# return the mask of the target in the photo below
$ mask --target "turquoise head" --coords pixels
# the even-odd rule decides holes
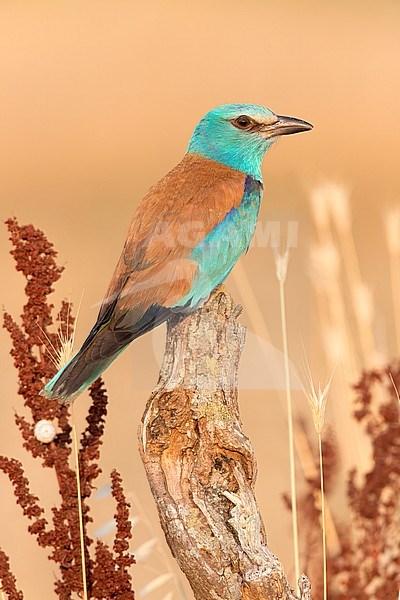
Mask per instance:
[[[188,153],[196,153],[243,172],[261,181],[261,165],[265,153],[279,136],[308,130],[312,129],[312,125],[304,121],[290,117],[279,116],[266,107],[250,104],[229,104],[219,106],[206,114],[197,126],[190,141],[188,149]]]

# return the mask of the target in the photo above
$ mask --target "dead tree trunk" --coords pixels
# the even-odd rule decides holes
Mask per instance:
[[[279,561],[268,548],[266,534],[254,495],[256,464],[251,444],[243,432],[238,409],[237,388],[237,374],[240,356],[245,340],[245,328],[236,322],[241,309],[221,287],[203,307],[190,316],[171,320],[168,325],[166,349],[158,384],[147,404],[139,434],[141,455],[158,509],[161,523],[171,550],[190,583],[196,600],[228,600],[295,599]],[[303,576],[300,586],[302,600],[311,599],[309,580]]]

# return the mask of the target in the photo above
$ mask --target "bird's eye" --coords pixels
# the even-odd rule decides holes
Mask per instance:
[[[252,126],[253,122],[249,117],[245,115],[242,115],[233,120],[233,124],[238,128],[244,130],[248,129]]]

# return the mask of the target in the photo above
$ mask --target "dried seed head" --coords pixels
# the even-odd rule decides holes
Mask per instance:
[[[61,325],[57,333],[58,343],[53,344],[50,338],[44,330],[36,323],[40,330],[44,338],[42,341],[51,360],[58,371],[65,367],[72,358],[74,354],[74,342],[76,326],[71,333],[72,326],[70,324],[71,314],[71,303],[69,302],[64,304],[66,305],[66,322]],[[72,320],[72,324],[75,320],[75,326],[77,321],[82,300],[82,296],[81,298],[76,317]]]
[[[304,380],[301,381],[303,391],[308,400],[309,406],[311,410],[314,424],[317,434],[320,435],[324,427],[326,407],[328,395],[335,369],[332,373],[326,385],[322,389],[321,384],[318,384],[318,388],[316,389],[314,384],[308,359],[303,344],[303,366]]]
[[[351,220],[350,197],[349,189],[345,185],[332,182],[326,185],[326,191],[329,209],[333,221],[338,231],[343,231],[350,230],[351,226]]]
[[[343,331],[336,327],[330,326],[326,326],[323,330],[322,334],[325,351],[331,363],[335,364],[341,360],[345,356],[347,351],[346,340],[343,335]]]
[[[285,283],[287,275],[287,272],[290,255],[290,251],[288,248],[282,253],[274,248],[274,259],[276,267],[276,273],[279,283]]]
[[[320,230],[324,230],[328,227],[329,221],[329,216],[327,200],[327,195],[325,192],[325,186],[318,186],[312,190],[309,200],[310,200],[311,210],[316,226]]]
[[[365,283],[361,283],[355,286],[354,291],[356,299],[358,312],[360,317],[364,322],[369,324],[373,318],[374,308],[373,297],[372,292]]]
[[[62,369],[72,358],[74,353],[73,348],[74,341],[73,337],[69,338],[65,338],[60,341],[60,346],[57,350],[56,366],[58,370]]]
[[[384,216],[385,229],[387,244],[390,253],[396,255],[400,254],[400,207],[395,207],[388,210]]]
[[[338,276],[340,267],[340,256],[337,248],[332,242],[326,242],[326,243],[311,247],[310,256],[312,268],[316,275],[322,280],[331,282],[332,278]]]

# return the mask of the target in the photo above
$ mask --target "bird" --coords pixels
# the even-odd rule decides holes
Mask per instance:
[[[261,167],[265,153],[280,136],[312,130],[313,126],[304,120],[278,115],[268,108],[253,104],[224,104],[209,111],[196,126],[183,159],[145,194],[133,217],[124,246],[96,320],[81,348],[71,359],[44,387],[41,394],[49,399],[57,398],[62,404],[69,404],[100,376],[103,372],[131,342],[177,314],[186,315],[203,305],[216,287],[223,283],[241,255],[247,251],[255,231],[263,190]]]

